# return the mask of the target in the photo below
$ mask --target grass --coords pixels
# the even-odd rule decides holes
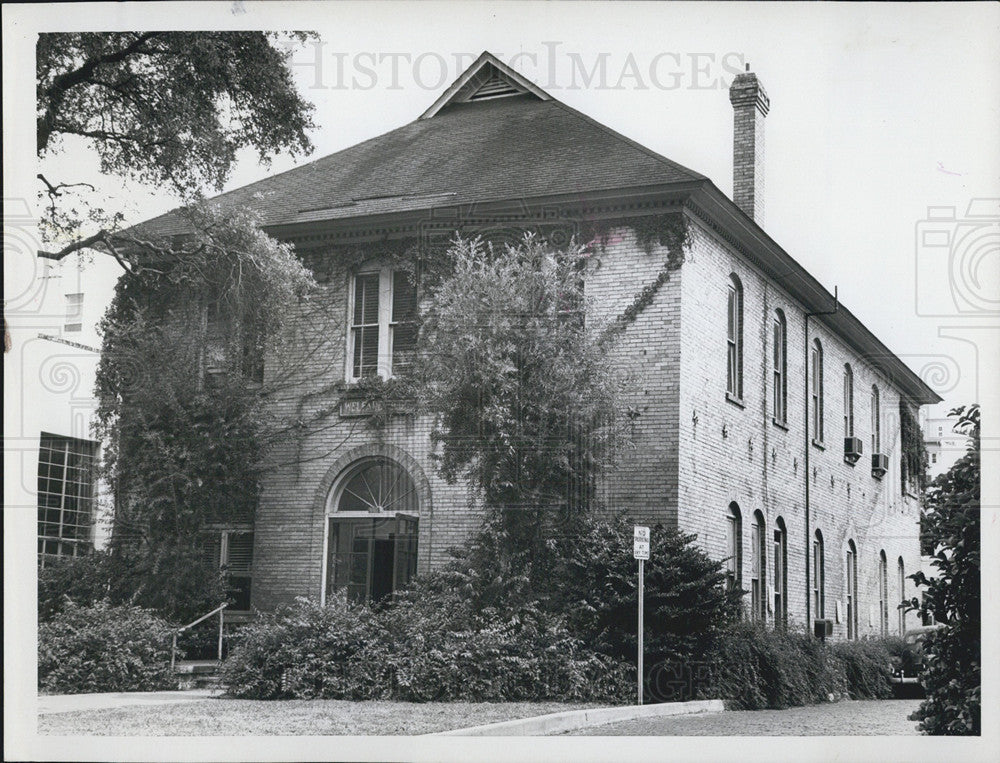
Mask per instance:
[[[384,701],[356,702],[337,700],[302,700],[266,701],[214,698],[168,705],[140,706],[39,715],[38,733],[45,735],[150,736],[324,735],[417,735],[564,711],[600,706],[595,704],[513,702],[509,703],[411,703]]]

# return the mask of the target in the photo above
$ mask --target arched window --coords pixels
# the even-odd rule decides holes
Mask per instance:
[[[823,348],[819,339],[815,339],[812,346],[811,363],[811,390],[812,416],[811,421],[813,441],[818,444],[822,444],[824,439],[824,405],[823,382]]]
[[[378,457],[363,460],[349,467],[335,484],[327,503],[328,519],[326,593],[344,589],[351,601],[376,601],[407,584],[416,572],[419,495],[413,479],[401,465],[387,458]]]
[[[844,368],[843,387],[843,415],[844,431],[843,435],[845,439],[854,437],[854,418],[853,371],[850,364],[845,364]]]
[[[887,557],[884,550],[880,550],[878,566],[879,606],[880,634],[887,637],[889,626],[888,595]]]
[[[743,288],[738,276],[731,274],[728,293],[727,322],[727,393],[737,400],[742,400],[743,382],[742,366],[743,312]]]
[[[767,546],[766,535],[766,526],[763,514],[759,511],[755,511],[751,537],[751,613],[752,619],[762,621],[766,620],[767,605],[766,594],[766,550]]]
[[[787,625],[787,583],[786,576],[787,554],[787,531],[783,519],[779,516],[776,521],[773,536],[773,573],[772,577],[773,595],[773,608],[775,626],[783,627]]]
[[[847,545],[845,577],[846,589],[846,599],[847,639],[858,639],[858,615],[857,610],[858,606],[857,593],[857,550],[853,540],[849,540]]]
[[[899,604],[897,608],[898,616],[898,631],[900,636],[905,635],[906,619],[906,608],[905,604],[906,600],[905,582],[906,581],[904,559],[900,556],[897,562],[898,592]]]
[[[742,521],[740,509],[734,501],[730,504],[726,519],[726,547],[727,551],[726,568],[727,587],[731,590],[741,590],[741,580],[742,554],[741,545]]]
[[[881,453],[881,437],[880,397],[878,387],[873,384],[871,392],[871,435],[872,455]]]
[[[825,616],[825,566],[823,534],[817,529],[814,534],[813,545],[813,556],[812,560],[813,570],[812,580],[813,584],[813,609],[815,618],[822,620]]]
[[[776,423],[783,424],[787,423],[787,379],[786,340],[787,326],[783,311],[779,309],[775,311],[773,325],[773,350],[772,354],[773,366],[773,416]]]

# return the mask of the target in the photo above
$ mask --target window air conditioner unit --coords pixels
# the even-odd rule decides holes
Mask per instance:
[[[856,437],[846,437],[844,440],[844,459],[847,463],[854,464],[860,459],[863,451],[862,440]]]
[[[872,455],[872,473],[873,477],[880,479],[888,470],[889,465],[888,456],[885,454],[877,453]]]

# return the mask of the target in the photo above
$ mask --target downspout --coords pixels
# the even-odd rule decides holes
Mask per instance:
[[[834,310],[805,313],[804,330],[804,398],[804,467],[805,485],[804,504],[805,526],[805,571],[806,623],[807,633],[811,617],[811,580],[810,569],[812,544],[810,520],[810,481],[809,477],[810,453],[810,417],[809,413],[810,389],[810,365],[809,318],[814,316],[829,315],[838,312],[839,308],[838,290],[835,285]]]

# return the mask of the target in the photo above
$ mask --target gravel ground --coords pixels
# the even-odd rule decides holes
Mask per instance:
[[[599,706],[594,704],[537,703],[522,702],[504,703],[412,703],[381,701],[357,702],[330,700],[259,701],[219,698],[166,705],[122,707],[51,713],[39,716],[38,733],[44,735],[150,736],[311,735],[366,735],[423,734],[564,711]]]
[[[573,735],[610,736],[739,736],[794,736],[917,735],[917,723],[906,719],[920,704],[920,700],[883,700],[879,701],[849,701],[780,710],[740,711],[641,719],[585,729],[569,733]]]

